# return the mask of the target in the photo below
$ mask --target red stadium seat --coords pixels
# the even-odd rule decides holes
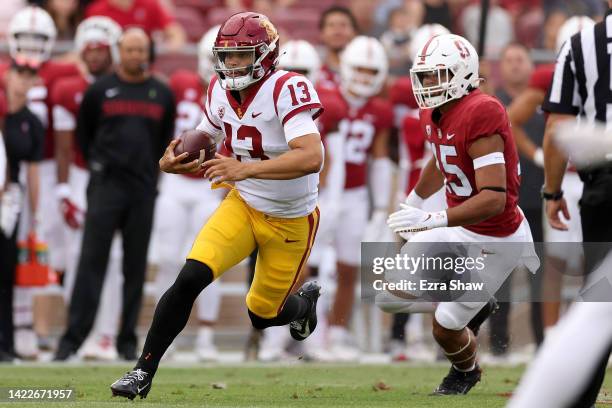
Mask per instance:
[[[180,7],[175,10],[175,16],[177,21],[185,30],[187,37],[190,42],[198,42],[204,33],[205,33],[209,26],[206,20],[197,9],[190,7]]]

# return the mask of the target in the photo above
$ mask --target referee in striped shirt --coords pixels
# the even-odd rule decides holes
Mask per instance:
[[[558,55],[553,81],[542,108],[549,113],[544,140],[545,183],[542,189],[542,195],[546,202],[546,212],[548,220],[553,228],[567,230],[559,214],[569,217],[561,186],[568,159],[556,146],[553,141],[554,128],[559,122],[580,116],[585,123],[601,122],[607,125],[612,120],[612,100],[611,64],[612,44],[612,0],[608,0],[609,9],[604,20],[592,27],[582,30],[565,43]],[[612,164],[604,167],[579,172],[584,185],[580,206],[581,222],[584,242],[612,242]],[[603,380],[610,350],[602,357],[598,369],[589,380],[589,384],[571,407],[590,407],[594,405]],[[589,248],[585,248],[585,266],[588,274],[606,253],[601,249],[597,252]],[[576,339],[577,345],[587,351],[588,345],[583,343],[585,339]]]

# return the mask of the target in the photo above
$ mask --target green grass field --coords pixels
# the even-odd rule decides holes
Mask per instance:
[[[0,406],[21,407],[124,407],[129,406],[154,407],[315,407],[503,407],[507,401],[507,395],[514,389],[522,372],[522,368],[485,367],[483,379],[468,396],[452,397],[432,397],[428,395],[446,373],[447,369],[441,366],[432,367],[405,365],[350,365],[340,366],[298,364],[287,366],[236,365],[232,366],[207,366],[187,368],[161,368],[154,380],[153,387],[147,399],[131,401],[111,397],[109,385],[129,367],[122,366],[0,366],[0,387],[70,387],[76,389],[77,401],[58,403],[0,403]],[[605,386],[610,390],[612,383],[609,374]]]

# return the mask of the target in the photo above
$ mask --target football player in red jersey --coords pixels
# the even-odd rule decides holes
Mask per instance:
[[[508,108],[508,115],[512,124],[513,132],[519,152],[524,156],[531,159],[537,166],[544,168],[544,156],[542,146],[538,146],[528,137],[523,128],[527,121],[532,117],[542,104],[552,84],[555,64],[545,64],[536,68],[530,79],[528,88],[516,97]],[[582,242],[582,230],[579,206],[579,201],[582,195],[583,184],[574,166],[570,164],[563,179],[562,188],[567,206],[562,225],[551,225],[547,220],[543,220],[544,242]],[[547,246],[544,270],[543,300],[550,300],[560,299],[561,287],[561,280],[558,275],[572,266],[567,264],[567,260],[580,258],[566,245],[557,245],[553,244]],[[587,16],[575,16],[568,19],[559,29],[556,42],[557,50],[576,33],[596,23]],[[560,313],[560,304],[557,300],[542,303],[543,323],[546,332],[557,323]]]
[[[203,178],[202,174],[188,174],[177,175],[162,174],[159,188],[160,192],[156,204],[153,236],[154,240],[152,253],[159,266],[156,282],[158,300],[176,279],[176,271],[181,267],[180,262],[186,255],[203,222],[208,219],[220,203],[222,196],[221,190],[211,190],[209,181]],[[179,70],[173,73],[168,81],[175,97],[176,105],[175,137],[187,130],[194,129],[203,118],[204,99],[209,82],[214,75],[214,56],[212,50],[219,26],[215,26],[205,33],[198,46],[198,72]],[[200,361],[214,361],[219,356],[213,341],[213,328],[218,316],[221,298],[219,282],[215,281],[205,289],[197,301],[197,316],[200,325],[195,342],[195,351]],[[168,214],[180,214],[180,217],[168,217]]]
[[[432,37],[419,51],[411,72],[414,93],[420,108],[420,124],[427,140],[431,144],[434,156],[424,168],[416,185],[399,210],[389,217],[388,226],[397,233],[416,233],[402,249],[411,256],[421,256],[421,251],[436,256],[437,252],[428,252],[428,248],[443,247],[445,252],[461,256],[461,243],[477,242],[484,267],[479,274],[472,269],[465,279],[475,279],[483,282],[484,290],[479,301],[465,301],[466,297],[460,297],[453,301],[442,301],[437,304],[417,301],[423,292],[409,290],[399,297],[388,292],[377,295],[377,303],[386,311],[412,312],[434,310],[433,335],[452,365],[449,373],[433,393],[440,395],[465,394],[480,380],[481,372],[476,359],[476,337],[480,325],[494,307],[492,296],[507,277],[516,267],[523,264],[533,271],[539,266],[528,224],[517,204],[519,183],[518,156],[504,107],[498,100],[477,90],[480,81],[478,56],[472,45],[461,36],[449,34]],[[445,184],[448,210],[427,213],[420,208],[423,200],[439,190]],[[409,273],[426,280],[431,271],[420,268]],[[503,251],[492,247],[503,244]]]
[[[55,192],[67,231],[67,248],[69,261],[66,267],[64,296],[67,302],[70,298],[75,278],[78,258],[81,248],[82,232],[82,224],[87,203],[86,191],[89,175],[81,152],[74,139],[80,102],[87,87],[98,78],[111,72],[118,57],[117,43],[122,31],[119,25],[109,18],[97,16],[86,19],[78,26],[75,38],[76,50],[86,69],[86,74],[60,78],[55,82],[51,91],[52,125],[55,132],[55,156],[57,164],[57,183]],[[93,332],[83,346],[81,352],[84,359],[112,361],[117,358],[115,340],[119,317],[119,304],[116,299],[117,293],[121,293],[120,287],[121,283],[121,238],[116,238],[113,244],[107,275],[102,293],[101,304]]]
[[[390,200],[392,164],[388,156],[389,131],[393,124],[393,113],[391,105],[378,96],[387,79],[388,63],[384,48],[377,39],[358,35],[344,50],[340,64],[341,84],[338,88],[323,82],[319,89],[324,104],[342,110],[333,116],[340,119],[336,126],[343,139],[343,160],[345,164],[345,177],[342,199],[331,203],[327,211],[337,214],[333,237],[333,244],[336,251],[337,265],[337,289],[329,316],[328,346],[329,356],[339,360],[355,360],[359,352],[349,344],[349,336],[347,330],[353,307],[355,282],[360,262],[360,249],[362,240],[380,240],[380,233],[386,232],[385,221]],[[372,218],[368,223],[369,208],[368,183],[369,174],[372,178],[371,186],[374,206]],[[327,119],[322,117],[323,126],[332,128]]]
[[[14,15],[9,24],[7,37],[10,56],[14,64],[29,67],[37,72],[36,84],[28,91],[28,107],[41,121],[46,130],[44,159],[39,165],[40,173],[39,197],[52,197],[55,184],[55,163],[53,159],[53,135],[50,102],[50,90],[57,79],[66,76],[76,75],[79,71],[75,65],[59,63],[50,59],[57,32],[52,19],[43,8],[27,6]],[[56,200],[51,200],[40,206],[34,220],[23,219],[21,224],[25,226],[31,222],[35,223],[38,238],[48,243],[50,265],[56,270],[61,271],[65,270],[67,258],[63,225]],[[16,326],[23,328],[15,331],[20,354],[33,357],[38,353],[37,337],[31,328],[33,322],[32,305],[34,292],[30,289],[17,288],[15,294]],[[52,310],[48,303],[48,297],[43,296],[40,303],[43,314],[39,327],[42,338],[46,339],[49,329],[46,324],[51,318],[44,313]],[[9,64],[0,64],[0,83],[4,83]]]

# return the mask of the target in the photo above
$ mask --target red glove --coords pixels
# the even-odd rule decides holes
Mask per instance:
[[[67,184],[63,183],[56,186],[56,194],[60,202],[60,209],[64,218],[65,223],[72,229],[77,229],[81,227],[84,217],[84,213],[70,198],[70,188]]]
[[[63,198],[60,202],[60,207],[65,221],[68,226],[73,229],[77,229],[80,228],[83,222],[84,215],[83,211],[74,204],[71,200],[67,198]]]

